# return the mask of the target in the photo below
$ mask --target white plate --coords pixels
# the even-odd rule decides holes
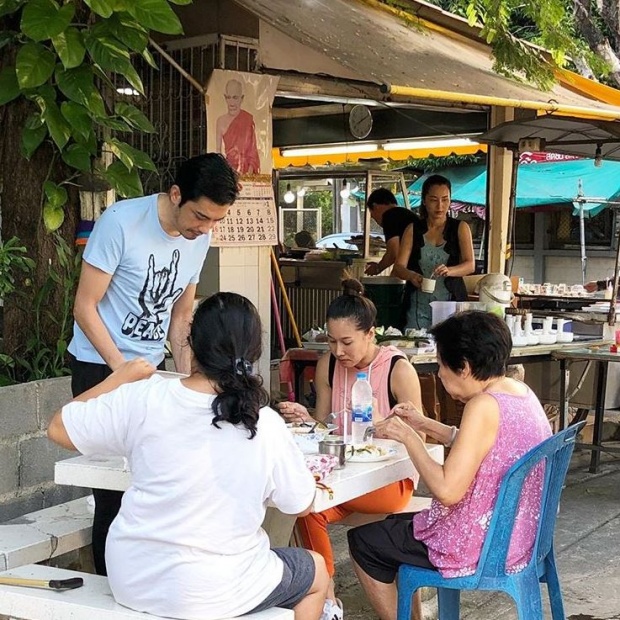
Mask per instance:
[[[355,453],[350,457],[347,456],[347,462],[358,463],[370,463],[388,460],[396,455],[396,450],[392,448],[385,448],[381,447],[383,454],[372,454],[364,452],[360,453]]]
[[[309,434],[312,427],[314,423],[310,426],[301,426],[293,424],[287,423],[287,429],[294,434]],[[339,427],[335,424],[328,424],[324,426],[328,428],[317,427],[313,433],[314,434],[329,434],[335,431]]]

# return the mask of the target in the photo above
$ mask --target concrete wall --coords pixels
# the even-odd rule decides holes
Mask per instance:
[[[48,421],[54,411],[71,399],[70,377],[21,384],[0,388],[0,523],[29,512],[57,504],[90,493],[90,489],[56,486],[53,481],[55,461],[76,455],[49,442],[46,437]]]

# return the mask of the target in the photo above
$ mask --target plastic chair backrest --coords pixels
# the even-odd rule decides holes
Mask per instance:
[[[532,449],[518,460],[505,474],[501,484],[487,535],[481,553],[476,573],[474,577],[478,581],[483,578],[494,578],[504,576],[507,556],[524,480],[536,465],[543,464],[545,468],[543,489],[541,499],[541,510],[532,558],[537,563],[544,559],[551,549],[560,496],[574,447],[576,435],[585,423],[580,423],[559,432]]]

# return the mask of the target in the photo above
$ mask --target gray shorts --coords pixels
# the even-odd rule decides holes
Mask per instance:
[[[293,609],[307,594],[315,578],[315,566],[313,558],[306,549],[293,547],[271,549],[284,563],[281,583],[267,596],[267,598],[248,613],[253,613],[274,607]]]

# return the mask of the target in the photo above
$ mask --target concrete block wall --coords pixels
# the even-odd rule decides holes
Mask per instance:
[[[89,489],[58,486],[53,482],[55,461],[76,455],[49,442],[45,436],[49,419],[54,412],[71,399],[70,378],[64,377],[9,386],[0,388],[0,523],[20,516],[29,512],[61,503],[90,493]]]

